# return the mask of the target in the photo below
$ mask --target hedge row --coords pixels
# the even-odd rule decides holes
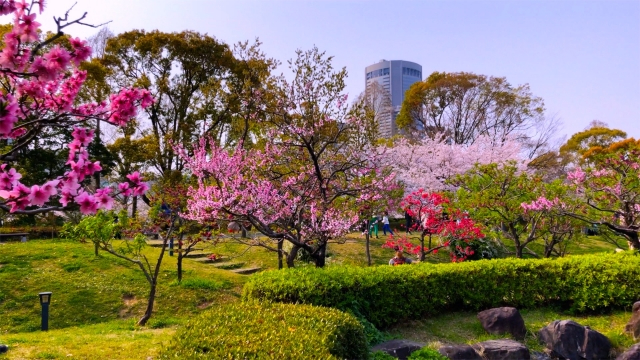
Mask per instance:
[[[614,307],[628,307],[640,298],[640,256],[628,252],[619,254],[603,254],[539,260],[503,259],[434,265],[430,264],[408,265],[396,267],[384,266],[366,268],[356,267],[332,267],[324,269],[308,268],[266,272],[254,275],[244,286],[243,298],[290,303],[300,303],[355,310],[379,328],[385,328],[404,318],[434,314],[445,311],[474,311],[499,306],[512,306],[520,308],[530,308],[542,305],[559,305],[563,308],[578,312]]]
[[[367,359],[368,349],[362,325],[352,316],[335,309],[308,305],[270,304],[245,303],[228,305],[208,311],[194,319],[176,333],[161,355],[161,359]]]

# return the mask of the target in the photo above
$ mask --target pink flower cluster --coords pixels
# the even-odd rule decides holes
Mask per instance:
[[[148,90],[138,89],[123,89],[120,93],[111,95],[110,99],[111,103],[110,109],[111,113],[107,120],[112,123],[120,126],[124,126],[130,120],[137,115],[138,102],[140,107],[145,108],[153,103],[153,98]]]
[[[58,179],[48,181],[42,185],[26,186],[18,181],[23,177],[12,168],[8,169],[6,164],[0,165],[0,197],[5,199],[4,203],[10,207],[11,212],[23,210],[29,206],[44,206],[55,196],[59,196],[58,200],[62,206],[66,207],[72,202],[77,203],[82,214],[91,214],[100,209],[110,210],[113,206],[114,201],[111,195],[112,188],[97,189],[95,194],[91,194],[82,188],[81,181],[102,169],[99,162],[89,162],[87,148],[93,137],[93,130],[75,127],[72,134],[73,140],[69,145],[70,150],[68,164],[71,170]],[[148,189],[148,185],[142,181],[138,172],[128,175],[129,182],[119,184],[119,193],[125,196],[134,195],[143,195]]]
[[[535,200],[530,203],[522,203],[521,206],[525,211],[547,211],[559,208],[564,208],[565,204],[557,197],[552,200],[550,200],[543,196],[541,196],[536,200]]]
[[[110,103],[101,103],[77,104],[77,95],[86,78],[86,73],[77,69],[78,65],[90,57],[92,51],[86,41],[76,38],[69,38],[71,51],[57,44],[42,54],[38,53],[32,54],[32,50],[40,48],[39,30],[40,25],[36,20],[36,13],[31,10],[36,4],[42,11],[44,0],[34,0],[29,3],[25,0],[19,1],[3,0],[0,4],[0,14],[15,14],[14,27],[4,37],[5,46],[0,53],[0,69],[3,69],[2,75],[11,91],[0,97],[0,137],[20,137],[30,129],[21,126],[20,121],[29,119],[28,123],[32,126],[55,123],[54,119],[64,119],[66,115],[81,121],[89,119],[100,119],[122,126],[137,115],[137,108],[149,106],[154,100],[147,90],[139,89],[126,89],[110,97]]]
[[[586,177],[586,173],[580,168],[579,167],[574,170],[575,171],[568,172],[567,177],[568,180],[572,182],[576,185],[578,185],[584,182]]]

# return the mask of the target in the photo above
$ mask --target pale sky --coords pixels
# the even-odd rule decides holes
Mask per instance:
[[[494,76],[504,76],[513,85],[528,83],[533,93],[544,99],[548,113],[557,115],[564,123],[563,133],[570,135],[585,128],[592,119],[599,119],[640,139],[640,1],[636,0],[460,0],[386,1],[342,0],[79,0],[71,15],[88,11],[88,22],[99,23],[111,20],[110,29],[116,33],[134,29],[157,30],[168,32],[191,30],[209,34],[229,44],[258,37],[263,43],[262,49],[268,56],[284,62],[293,57],[296,49],[309,49],[315,45],[335,57],[334,66],[348,68],[347,91],[352,99],[364,90],[364,67],[381,59],[414,61],[422,65],[424,77],[435,71],[457,72],[462,71]],[[39,19],[47,30],[53,28],[52,16],[61,14],[77,0],[49,0],[44,14]],[[95,33],[95,29],[74,26],[67,31],[73,36],[87,37]]]

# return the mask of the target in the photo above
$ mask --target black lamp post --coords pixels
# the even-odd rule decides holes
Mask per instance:
[[[41,292],[43,293],[39,293],[40,301],[42,307],[41,330],[44,331],[48,330],[49,305],[50,303],[52,292]]]

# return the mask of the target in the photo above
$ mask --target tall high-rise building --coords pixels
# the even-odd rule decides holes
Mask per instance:
[[[380,135],[384,137],[390,137],[398,133],[395,121],[396,117],[400,110],[406,90],[414,83],[422,80],[422,68],[419,64],[412,62],[400,60],[382,60],[365,68],[366,80],[366,95],[371,98],[380,94],[373,95],[371,83],[376,82],[379,84],[378,89],[384,89],[388,93],[390,105],[389,111],[383,111],[378,114],[378,124]],[[380,98],[372,101],[381,102]]]

